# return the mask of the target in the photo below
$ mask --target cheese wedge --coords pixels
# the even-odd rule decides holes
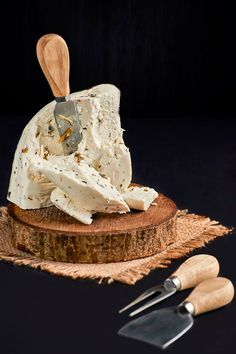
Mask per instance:
[[[111,178],[114,187],[120,189],[121,180],[125,179],[124,186],[127,188],[131,180],[131,162],[129,150],[125,145],[123,139],[123,131],[120,124],[119,109],[120,92],[114,85],[104,84],[95,87],[91,89],[71,94],[71,98],[76,101],[77,107],[80,114],[81,128],[83,134],[83,138],[76,152],[69,156],[63,156],[62,146],[58,142],[58,132],[55,123],[53,112],[55,101],[51,102],[37,113],[26,126],[19,141],[14,158],[8,194],[8,200],[17,205],[23,209],[35,209],[52,205],[50,197],[51,192],[56,188],[55,184],[39,171],[38,166],[45,159],[57,164],[71,166],[72,161],[78,163],[83,160],[86,164],[90,165],[101,172],[106,171],[106,177]],[[106,151],[109,151],[109,157],[111,160],[116,158],[116,163],[111,170],[106,165],[110,163],[106,158],[107,154]],[[114,169],[125,171],[125,176],[121,177]],[[115,145],[120,152],[115,158],[116,150]]]
[[[131,209],[144,210],[144,211],[148,209],[152,202],[158,197],[158,193],[153,189],[148,187],[131,187],[127,189],[126,190],[124,194],[124,199]]]
[[[106,212],[128,212],[129,208],[121,193],[130,184],[132,171],[129,149],[125,146],[123,138],[123,131],[120,124],[119,108],[120,92],[114,85],[104,84],[82,91],[71,94],[71,98],[75,100],[80,117],[83,138],[76,152],[68,156],[64,156],[53,114],[55,102],[51,102],[37,113],[26,126],[19,141],[14,158],[8,194],[8,200],[24,209],[35,209],[55,205],[70,215],[73,214],[80,222],[90,223],[92,214],[99,211]],[[66,195],[66,202],[62,203],[63,196]]]
[[[57,188],[51,192],[51,202],[59,209],[78,220],[83,223],[86,224],[91,224],[92,222],[92,213],[88,211],[81,207],[81,204],[75,200],[71,198],[64,192],[58,188]]]
[[[71,94],[71,99],[75,101],[79,114],[83,138],[76,152],[68,156],[64,156],[53,113],[55,101],[50,103],[39,111],[30,121],[25,128],[19,141],[14,158],[8,194],[8,200],[24,209],[36,209],[53,205],[82,222],[89,225],[92,221],[92,215],[97,212],[114,213],[112,212],[125,213],[130,211],[130,207],[141,210],[146,210],[157,194],[152,188],[147,191],[129,189],[132,173],[130,153],[123,140],[123,129],[121,128],[119,112],[120,92],[114,85],[102,84],[87,90]]]
[[[99,212],[103,212],[110,213],[115,212],[124,213],[129,211],[129,207],[125,202],[122,194],[110,183],[109,179],[103,177],[93,168],[83,163],[76,165],[75,164],[71,167],[56,166],[47,161],[43,161],[38,167],[39,171],[71,198],[79,204],[84,209],[92,213]],[[63,210],[66,210],[65,206]]]

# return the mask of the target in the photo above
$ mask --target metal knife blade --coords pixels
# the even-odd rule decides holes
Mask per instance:
[[[80,121],[75,102],[70,100],[67,101],[64,97],[64,100],[56,98],[57,102],[54,109],[54,115],[60,137],[58,143],[62,143],[63,150],[65,155],[68,155],[72,153],[77,150],[79,144],[82,139],[82,134],[80,130]]]
[[[179,338],[192,327],[194,321],[192,316],[189,312],[185,311],[181,312],[177,307],[170,307],[157,310],[152,312],[148,314],[131,321],[119,330],[118,334],[122,336],[127,337],[145,342],[164,349]]]

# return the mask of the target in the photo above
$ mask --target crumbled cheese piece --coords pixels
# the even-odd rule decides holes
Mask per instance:
[[[102,156],[100,160],[99,159],[99,164],[98,168],[101,173],[105,175],[110,177],[111,182],[118,190],[123,191],[129,186],[131,178],[132,173],[130,155],[128,148],[121,144],[118,145],[114,144],[113,146],[109,146],[105,148]]]
[[[59,209],[78,220],[81,222],[85,224],[91,224],[92,222],[92,213],[82,208],[80,202],[78,202],[72,198],[71,198],[64,192],[58,188],[56,188],[51,194],[51,202]]]
[[[131,209],[143,210],[147,210],[152,202],[157,198],[158,194],[154,189],[147,187],[139,187],[135,186],[127,189],[124,194],[124,199]]]
[[[85,164],[74,166],[74,170],[69,169],[69,170],[63,167],[55,169],[54,165],[45,160],[39,168],[40,172],[46,176],[52,182],[63,191],[71,198],[80,204],[85,210],[92,212],[103,212],[110,213],[115,212],[124,213],[129,211],[129,207],[125,202],[121,193],[110,183],[108,179],[104,178],[93,168]]]

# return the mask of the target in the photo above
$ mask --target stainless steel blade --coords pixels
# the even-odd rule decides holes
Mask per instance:
[[[168,289],[166,289],[163,285],[162,288],[161,294],[157,296],[148,302],[146,303],[142,306],[130,313],[129,316],[131,317],[139,313],[156,304],[167,298],[176,292],[177,290],[176,288]]]
[[[77,150],[79,144],[82,139],[82,134],[80,130],[80,124],[79,117],[76,106],[74,101],[68,100],[65,98],[58,98],[54,110],[54,115],[60,137],[58,142],[62,144],[63,150],[65,155],[68,155],[72,153]]]
[[[125,311],[131,307],[146,299],[151,296],[155,294],[156,293],[162,293],[164,287],[161,283],[161,285],[155,286],[151,288],[150,288],[144,292],[137,298],[133,301],[118,311],[120,313],[124,312]]]
[[[186,331],[192,327],[193,323],[193,318],[191,314],[186,311],[180,312],[177,307],[169,307],[155,311],[131,321],[119,330],[117,334],[127,337],[142,341],[164,349],[183,335]]]

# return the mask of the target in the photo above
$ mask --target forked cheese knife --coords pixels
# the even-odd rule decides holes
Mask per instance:
[[[56,104],[54,110],[54,115],[60,138],[58,142],[62,144],[64,155],[68,155],[77,150],[78,145],[82,139],[82,135],[80,131],[80,124],[79,117],[75,103],[75,102],[70,99],[69,76],[69,53],[67,45],[63,38],[56,34],[46,34],[39,39],[36,50],[37,52],[37,57],[43,72],[51,88],[53,94],[56,100]]]
[[[183,263],[170,277],[165,280],[163,284],[155,286],[142,293],[139,297],[123,308],[118,312],[121,313],[127,310],[133,306],[155,294],[159,294],[151,300],[128,315],[131,317],[160,302],[165,299],[174,294],[175,292],[194,287],[203,281],[207,279],[216,277],[219,272],[219,264],[217,260],[214,256],[202,254],[200,255],[192,256]]]
[[[148,343],[164,349],[180,337],[192,327],[194,321],[193,317],[197,315],[217,309],[230,303],[234,295],[234,288],[232,283],[226,278],[219,277],[217,278],[209,279],[202,282],[196,287],[183,303],[175,307],[169,307],[154,311],[131,321],[119,330],[118,334]]]

